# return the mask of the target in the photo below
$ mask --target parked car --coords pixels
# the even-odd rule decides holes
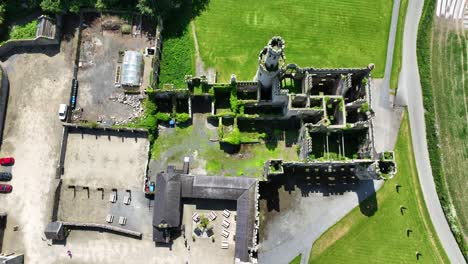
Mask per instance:
[[[59,118],[61,121],[65,121],[67,119],[68,105],[66,104],[60,104],[59,107],[59,112],[58,110]]]
[[[12,157],[2,157],[4,158],[0,158],[0,165],[5,166],[9,166],[14,165],[15,161],[16,160]]]
[[[9,184],[0,184],[0,193],[10,193],[12,190],[12,186]]]
[[[0,172],[0,181],[8,181],[12,179],[12,174],[9,172]]]

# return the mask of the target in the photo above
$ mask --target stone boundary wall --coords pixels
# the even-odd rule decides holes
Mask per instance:
[[[158,24],[156,28],[155,41],[155,52],[152,63],[152,83],[150,84],[154,89],[158,89],[159,87],[160,61],[161,63],[162,53],[162,38],[163,22],[161,18],[159,16],[158,20]]]
[[[57,185],[54,192],[53,204],[51,218],[51,222],[57,221],[58,217],[58,211],[59,207],[61,190],[62,186],[62,179],[59,179],[55,181],[57,184]]]
[[[84,125],[68,123],[63,123],[63,126],[69,128],[69,133],[80,132],[89,132],[94,132],[98,131],[103,132],[129,132],[137,134],[141,134],[145,135],[142,137],[147,137],[148,135],[148,131],[147,129],[139,128],[121,128],[103,127],[99,126],[95,127],[92,127]]]
[[[3,135],[4,125],[6,118],[7,108],[9,93],[9,83],[7,74],[0,65],[0,74],[1,74],[0,78],[1,82],[0,83],[0,147],[3,142]]]
[[[91,223],[66,222],[62,222],[64,226],[70,229],[87,230],[105,231],[116,234],[121,235],[132,237],[139,239],[143,238],[142,237],[142,233],[140,232],[122,228],[115,226],[103,224]]]
[[[64,164],[67,146],[68,136],[68,132],[69,128],[65,126],[63,127],[62,138],[61,143],[59,160],[56,172],[56,179],[59,179],[62,174],[63,176],[64,170]]]

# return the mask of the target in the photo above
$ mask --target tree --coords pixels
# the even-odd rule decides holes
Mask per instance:
[[[1,3],[0,6],[0,26],[4,23],[5,11],[6,7],[5,9],[5,3]]]
[[[137,5],[137,9],[144,15],[153,16],[155,13],[156,8],[156,4],[154,0],[139,0]]]
[[[66,11],[68,6],[66,4],[64,0],[43,0],[40,5],[40,6],[44,11],[52,13],[61,13]]]
[[[95,7],[98,9],[106,9],[114,7],[118,5],[119,3],[119,1],[117,0],[97,0],[95,4]]]

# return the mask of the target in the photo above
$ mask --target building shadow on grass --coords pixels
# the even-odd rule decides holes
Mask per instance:
[[[377,199],[373,180],[360,180],[345,171],[338,170],[334,172],[330,172],[326,169],[319,168],[318,170],[293,167],[285,167],[284,174],[271,176],[269,180],[264,182],[260,182],[260,199],[266,201],[266,207],[268,212],[273,211],[281,212],[281,207],[282,199],[289,200],[291,194],[299,189],[302,197],[306,198],[314,193],[320,193],[324,196],[337,196],[342,195],[347,192],[355,192],[359,201],[359,207],[362,214],[368,216],[373,216],[378,209]]]

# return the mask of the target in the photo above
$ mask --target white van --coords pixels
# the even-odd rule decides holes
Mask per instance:
[[[60,103],[59,108],[58,115],[59,113],[59,118],[61,121],[65,121],[67,119],[67,115],[68,105],[66,104],[61,104]]]

